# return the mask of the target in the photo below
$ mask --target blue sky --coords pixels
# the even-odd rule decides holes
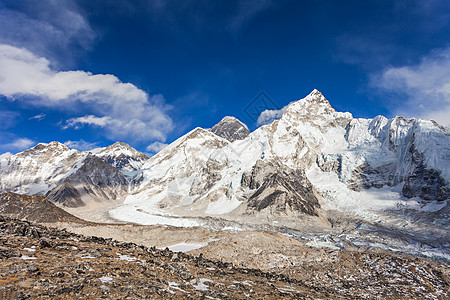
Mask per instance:
[[[314,89],[320,90],[337,110],[350,112],[356,117],[373,117],[380,114],[390,117],[397,115],[435,119],[446,126],[450,125],[450,9],[447,0],[407,1],[302,1],[280,0],[155,1],[35,0],[2,0],[0,4],[0,153],[21,151],[40,142],[60,141],[81,150],[108,145],[118,140],[127,142],[139,150],[151,153],[195,127],[211,127],[226,115],[236,116],[253,129],[257,128],[256,120],[247,114],[245,109],[262,90],[271,98],[274,110],[305,96]]]

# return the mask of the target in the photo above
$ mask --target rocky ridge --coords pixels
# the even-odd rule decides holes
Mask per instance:
[[[84,160],[82,166],[59,182],[59,184],[45,195],[54,202],[62,204],[68,207],[79,207],[85,205],[87,201],[91,202],[118,201],[128,190],[130,180],[118,169],[112,166],[96,156],[88,155]]]

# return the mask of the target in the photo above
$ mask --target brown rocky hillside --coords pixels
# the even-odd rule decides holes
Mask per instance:
[[[41,223],[67,222],[76,223],[87,223],[87,222],[72,215],[50,202],[44,196],[30,196],[11,193],[0,194],[0,215],[7,216],[23,220],[26,220]]]

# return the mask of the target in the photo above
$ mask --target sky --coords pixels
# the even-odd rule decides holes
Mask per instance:
[[[78,150],[87,150],[122,141],[150,155],[195,127],[209,128],[228,115],[237,117],[254,130],[260,125],[257,114],[265,109],[277,110],[317,89],[322,92],[336,110],[351,112],[354,117],[372,118],[378,115],[433,119],[445,126],[450,126],[450,7],[447,0],[362,1],[232,0],[188,0],[182,1],[166,0],[105,1],[93,0],[0,0],[0,154],[4,157],[21,151],[42,142],[58,141]]]

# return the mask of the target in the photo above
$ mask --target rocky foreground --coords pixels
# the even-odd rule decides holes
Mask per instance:
[[[279,299],[283,298],[304,299],[367,298],[381,297],[385,299],[448,299],[450,282],[447,267],[417,258],[394,257],[383,254],[360,254],[356,256],[350,252],[324,252],[324,256],[336,257],[335,264],[311,260],[303,269],[303,281],[298,274],[270,273],[255,269],[237,268],[233,264],[210,260],[201,255],[195,256],[158,249],[96,237],[90,237],[0,216],[0,299],[50,298],[54,299],[71,298],[96,299],[183,298],[218,299]],[[363,270],[367,270],[367,277],[359,275]],[[253,258],[257,263],[259,254],[255,253]],[[324,268],[330,269],[324,273]]]
[[[18,220],[0,217],[0,257],[1,261],[0,274],[0,298],[12,299],[43,298],[83,298],[126,299],[149,298],[181,298],[224,299],[261,298],[272,299],[289,298],[334,297],[325,290],[315,290],[299,281],[290,279],[286,276],[256,270],[235,268],[232,264],[212,261],[199,256],[195,257],[185,254],[141,246],[131,243],[124,243],[96,237],[87,237]]]

